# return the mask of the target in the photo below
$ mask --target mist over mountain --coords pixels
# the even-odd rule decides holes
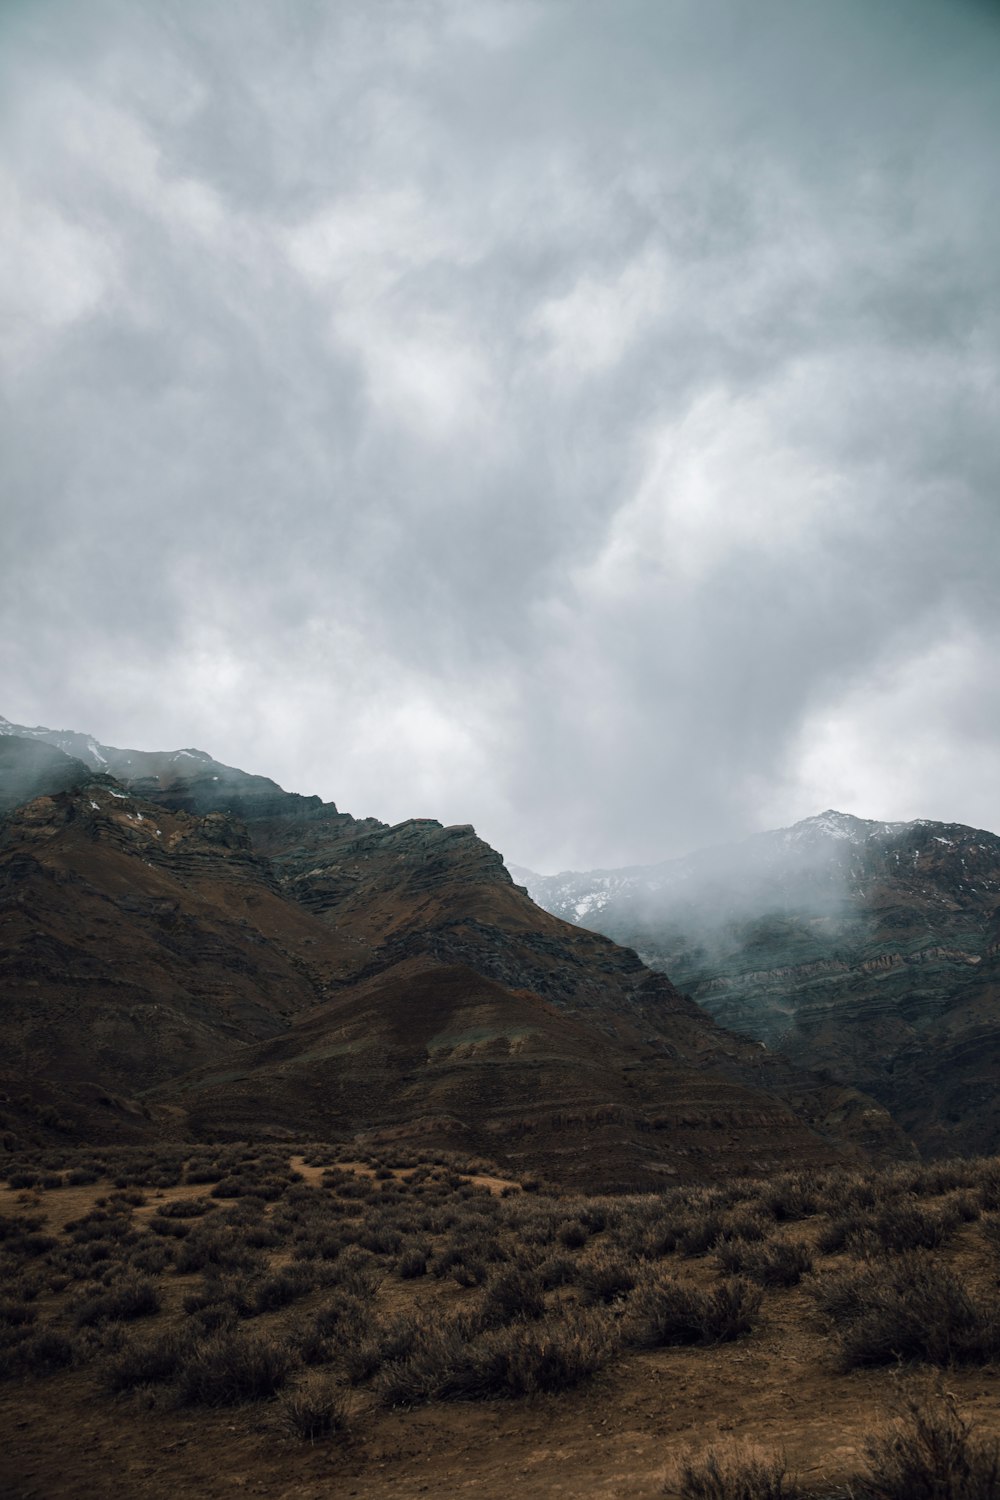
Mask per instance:
[[[806,1066],[871,1091],[927,1149],[995,1150],[1000,1139],[1000,1110],[993,1081],[1000,1056],[1000,838],[989,831],[920,819],[905,823],[877,822],[830,810],[784,829],[656,865],[543,877],[514,866],[513,873],[546,909],[633,946],[652,967],[664,970],[716,1018]]]

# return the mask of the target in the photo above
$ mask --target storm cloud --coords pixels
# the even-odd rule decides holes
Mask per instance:
[[[513,860],[544,870],[654,860],[836,806],[865,817],[938,817],[1000,828],[1000,497],[1000,94],[1000,11],[968,0],[718,0],[333,0],[290,4],[24,2],[0,10],[0,359],[3,396],[2,714],[146,748],[192,745],[362,815],[468,821]]]

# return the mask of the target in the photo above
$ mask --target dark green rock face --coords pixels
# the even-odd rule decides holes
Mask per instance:
[[[548,909],[630,944],[726,1026],[753,1036],[790,1059],[875,1095],[926,1150],[936,1153],[1000,1150],[1000,837],[965,826],[925,822],[885,824],[829,813],[746,843],[643,869],[541,878],[522,872],[535,896]]]

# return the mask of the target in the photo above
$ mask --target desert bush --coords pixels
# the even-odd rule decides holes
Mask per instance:
[[[583,1305],[609,1304],[623,1298],[635,1287],[639,1274],[638,1264],[611,1250],[601,1250],[596,1254],[578,1262],[576,1277]]]
[[[860,1500],[997,1500],[1000,1495],[1000,1443],[975,1436],[971,1423],[960,1415],[952,1398],[944,1398],[928,1405],[912,1400],[905,1417],[897,1421],[889,1432],[870,1437],[866,1443],[867,1473],[853,1485],[850,1492]]]
[[[811,1216],[820,1211],[820,1196],[815,1183],[804,1173],[792,1173],[781,1177],[765,1189],[760,1200],[762,1209],[770,1213],[776,1222],[797,1221]]]
[[[917,1360],[937,1365],[986,1363],[1000,1355],[1000,1307],[995,1298],[977,1303],[950,1270],[922,1252],[909,1252],[890,1262],[863,1262],[835,1277],[824,1278],[813,1290],[819,1307],[840,1337],[840,1362],[843,1369],[890,1364],[902,1360]]]
[[[69,1171],[66,1179],[69,1186],[79,1186],[90,1185],[98,1181],[102,1175],[100,1170],[95,1167],[88,1167],[80,1166]]]
[[[36,1216],[18,1215],[13,1217],[0,1214],[0,1242],[7,1251],[12,1250],[23,1238],[27,1234],[33,1233],[39,1230],[44,1222],[44,1216]]]
[[[340,1255],[348,1241],[342,1236],[324,1232],[309,1235],[297,1244],[293,1253],[296,1259],[302,1260],[313,1259],[333,1261]]]
[[[407,1246],[403,1251],[398,1260],[396,1270],[401,1280],[414,1279],[424,1276],[427,1272],[429,1252],[425,1244]]]
[[[978,1169],[976,1176],[975,1188],[980,1205],[984,1211],[991,1212],[1000,1209],[1000,1157],[977,1163]]]
[[[679,1227],[676,1236],[676,1248],[683,1256],[694,1257],[706,1254],[713,1249],[725,1232],[725,1224],[721,1214],[713,1213]]]
[[[9,1327],[21,1327],[35,1322],[37,1318],[37,1309],[28,1302],[11,1299],[5,1299],[0,1302],[0,1324]]]
[[[847,1212],[833,1217],[821,1227],[816,1237],[816,1247],[823,1254],[839,1254],[853,1246],[862,1244],[872,1221],[871,1214],[860,1212]]]
[[[210,1196],[216,1199],[250,1197],[266,1202],[274,1202],[281,1198],[286,1189],[287,1181],[276,1178],[252,1175],[225,1176],[210,1189]]]
[[[727,1215],[724,1224],[724,1234],[726,1238],[738,1239],[748,1242],[759,1242],[773,1234],[773,1220],[758,1208],[744,1207]]]
[[[189,1405],[222,1406],[273,1397],[287,1382],[294,1367],[294,1359],[289,1346],[273,1336],[237,1328],[222,1330],[196,1345],[179,1369],[179,1399]]]
[[[804,1274],[812,1270],[812,1256],[804,1242],[775,1240],[767,1243],[752,1243],[737,1239],[723,1239],[716,1247],[716,1256],[721,1269],[726,1272],[743,1275],[762,1286],[775,1287],[788,1287],[798,1284]]]
[[[128,1338],[114,1353],[104,1368],[104,1384],[109,1391],[116,1393],[134,1389],[142,1385],[172,1382],[194,1350],[196,1339],[188,1329],[170,1329],[150,1339]]]
[[[211,1222],[205,1225],[197,1225],[179,1245],[175,1264],[178,1274],[188,1274],[199,1271],[208,1271],[214,1268],[241,1269],[252,1271],[263,1269],[262,1257],[247,1244],[245,1238],[228,1226],[221,1226]]]
[[[564,1222],[557,1231],[557,1238],[565,1249],[580,1249],[587,1243],[591,1232],[588,1226],[577,1219]]]
[[[1000,1217],[991,1216],[981,1221],[981,1232],[986,1243],[993,1253],[1000,1253]]]
[[[215,1211],[215,1204],[205,1197],[175,1199],[161,1204],[158,1209],[158,1213],[161,1217],[179,1219],[200,1217],[211,1211]]]
[[[362,1300],[371,1300],[376,1296],[384,1275],[377,1263],[368,1254],[349,1246],[326,1273],[329,1285]]]
[[[558,1392],[574,1387],[604,1366],[615,1353],[615,1340],[606,1320],[595,1314],[569,1310],[564,1315],[536,1323],[519,1321],[470,1341],[469,1329],[456,1320],[449,1324],[425,1325],[407,1358],[387,1364],[379,1373],[375,1388],[381,1405],[408,1406],[431,1400],[471,1400]]]
[[[517,1319],[530,1320],[542,1318],[546,1310],[543,1286],[536,1270],[519,1265],[505,1268],[496,1273],[486,1284],[478,1312],[480,1322],[483,1329],[501,1327]]]
[[[377,1190],[373,1180],[366,1176],[358,1176],[353,1173],[345,1177],[341,1177],[333,1184],[339,1197],[350,1200],[368,1200],[375,1196]],[[324,1174],[324,1184],[326,1179],[326,1174]]]
[[[265,1223],[249,1225],[245,1230],[244,1237],[246,1244],[254,1249],[274,1249],[281,1245],[282,1238],[278,1228]]]
[[[25,1372],[38,1375],[52,1374],[64,1369],[75,1363],[81,1351],[79,1341],[58,1330],[46,1329],[20,1343],[18,1351],[19,1365]]]
[[[147,1201],[145,1194],[139,1186],[128,1186],[110,1194],[107,1201],[109,1206],[118,1211],[124,1211],[145,1205]]]
[[[784,1458],[766,1457],[757,1450],[731,1447],[723,1450],[713,1448],[700,1458],[682,1461],[675,1476],[665,1485],[666,1493],[678,1496],[680,1500],[799,1500],[804,1494],[798,1483],[788,1473]]]
[[[332,1363],[345,1350],[359,1345],[370,1333],[371,1317],[369,1305],[345,1292],[337,1292],[315,1313],[311,1326],[298,1335],[297,1347],[303,1362],[309,1365]]]
[[[341,1360],[345,1374],[352,1384],[360,1384],[370,1380],[384,1365],[401,1362],[411,1356],[416,1348],[427,1340],[432,1330],[432,1324],[425,1316],[402,1314],[378,1320],[370,1324],[365,1334],[342,1348]]]
[[[958,1190],[945,1200],[941,1207],[944,1214],[953,1215],[957,1223],[974,1223],[980,1218],[982,1211],[982,1205],[980,1199],[968,1190]]]
[[[279,1271],[267,1277],[255,1287],[253,1295],[253,1309],[258,1314],[273,1311],[285,1306],[312,1290],[315,1283],[314,1278],[301,1265],[295,1268]]]
[[[171,1247],[162,1243],[140,1243],[129,1251],[128,1264],[134,1271],[150,1275],[161,1274],[173,1261],[173,1251]]]
[[[39,1173],[27,1170],[13,1170],[7,1174],[7,1184],[13,1190],[34,1188],[39,1182]]]
[[[608,1322],[595,1314],[568,1311],[562,1315],[537,1323],[516,1322],[486,1335],[472,1347],[467,1370],[467,1387],[463,1394],[469,1397],[522,1396],[537,1393],[557,1393],[574,1387],[606,1365],[615,1352],[616,1344]]]
[[[219,1326],[236,1318],[250,1318],[256,1313],[256,1288],[251,1276],[237,1275],[206,1276],[200,1288],[189,1293],[184,1297],[182,1305],[187,1314],[193,1316],[197,1315],[204,1327]]]
[[[946,1242],[958,1227],[959,1217],[954,1209],[930,1209],[904,1202],[896,1202],[875,1216],[868,1231],[879,1247],[893,1253],[901,1253],[909,1250],[938,1248]]]
[[[86,1297],[76,1305],[73,1311],[74,1321],[77,1327],[86,1327],[113,1320],[128,1320],[152,1315],[158,1312],[160,1307],[160,1295],[156,1284],[149,1278],[127,1274],[105,1291]]]
[[[185,1174],[185,1182],[190,1185],[197,1185],[220,1182],[224,1174],[224,1168],[218,1163],[199,1163],[189,1166]]]
[[[189,1235],[192,1226],[187,1220],[166,1218],[158,1213],[150,1217],[148,1224],[149,1232],[155,1235],[177,1239],[184,1239]]]
[[[349,1399],[345,1392],[327,1380],[313,1380],[304,1383],[281,1397],[278,1404],[278,1423],[287,1434],[310,1442],[346,1434],[350,1427],[351,1411]]]
[[[564,1285],[569,1285],[575,1282],[578,1274],[578,1262],[569,1254],[552,1254],[538,1264],[537,1273],[544,1290],[551,1290]]]
[[[761,1291],[742,1279],[728,1280],[707,1291],[675,1281],[649,1278],[639,1286],[631,1299],[623,1328],[623,1341],[634,1347],[645,1348],[691,1344],[709,1345],[732,1341],[751,1332],[762,1301]]]

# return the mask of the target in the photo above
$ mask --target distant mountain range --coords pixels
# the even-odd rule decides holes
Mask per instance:
[[[1000,1150],[1000,838],[991,832],[925,820],[885,824],[830,810],[785,829],[760,834],[736,844],[649,866],[543,876],[512,866],[512,873],[547,911],[633,946],[648,965],[663,972],[723,1024],[758,1039],[796,1063],[874,1094],[923,1148],[932,1152]]]
[[[540,910],[471,828],[416,818],[390,828],[221,763],[199,750],[144,752],[110,747],[85,734],[2,722],[0,729],[0,1140],[9,1147],[49,1139],[304,1137],[403,1141],[479,1152],[514,1170],[593,1190],[656,1185],[912,1151],[885,1109],[861,1091],[816,1075],[722,1026],[631,950]]]

